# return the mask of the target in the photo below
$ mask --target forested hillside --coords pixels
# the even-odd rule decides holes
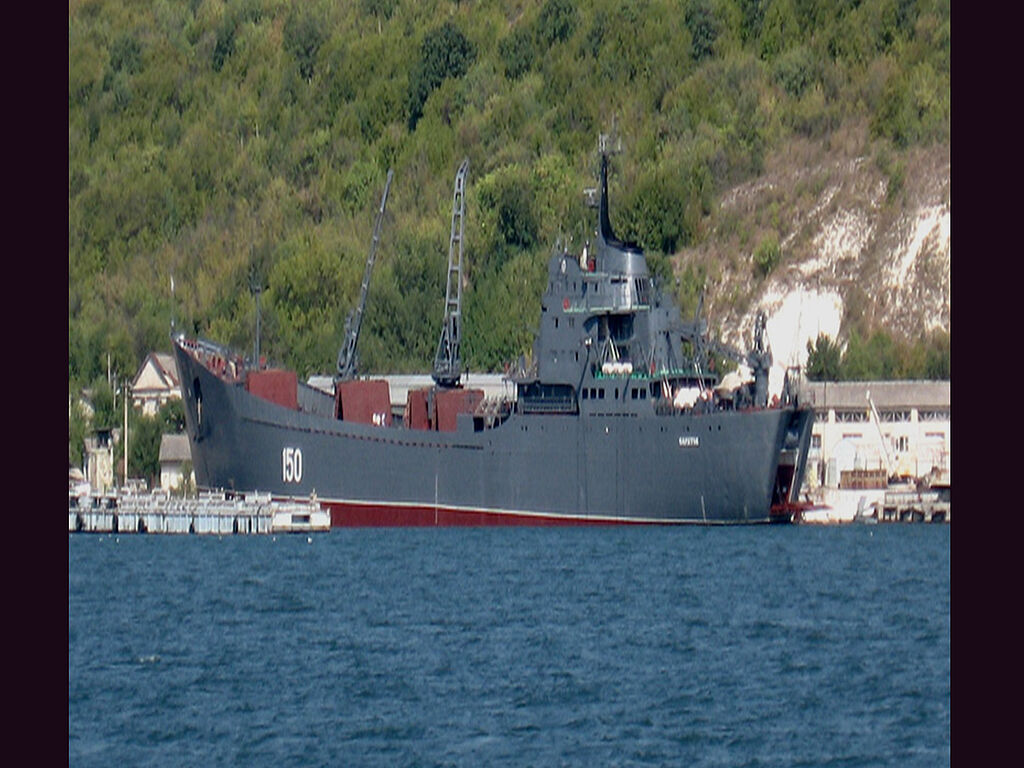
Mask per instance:
[[[355,302],[387,169],[395,170],[359,351],[362,371],[426,371],[440,334],[454,173],[468,155],[463,361],[471,370],[493,370],[530,349],[548,256],[559,242],[579,249],[594,223],[581,191],[596,184],[598,134],[616,130],[624,152],[614,157],[611,189],[615,230],[647,248],[652,265],[690,313],[713,268],[683,256],[708,242],[725,191],[757,178],[796,141],[827,148],[836,136],[858,136],[853,153],[871,157],[895,192],[886,202],[897,207],[910,153],[949,142],[950,20],[948,0],[510,0],[356,0],[349,2],[266,0],[72,0],[69,4],[69,390],[106,378],[108,354],[114,370],[130,377],[150,350],[167,350],[172,319],[186,331],[252,351],[255,325],[254,289],[261,289],[263,354],[306,375],[333,370],[346,317]],[[762,279],[780,265],[779,234],[751,233],[751,278]],[[898,344],[921,346],[922,338],[898,338]]]

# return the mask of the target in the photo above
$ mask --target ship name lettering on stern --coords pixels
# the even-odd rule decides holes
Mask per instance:
[[[695,435],[690,436],[680,436],[678,439],[678,443],[680,447],[699,447],[699,437]]]
[[[287,483],[297,483],[301,482],[303,468],[301,447],[284,447],[282,453],[282,463],[283,481]]]

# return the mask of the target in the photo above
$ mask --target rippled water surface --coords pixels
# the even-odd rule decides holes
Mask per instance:
[[[69,762],[71,766],[500,765],[932,766],[950,763],[950,525],[835,526],[784,526],[735,528],[340,530],[314,536],[227,536],[69,535]]]

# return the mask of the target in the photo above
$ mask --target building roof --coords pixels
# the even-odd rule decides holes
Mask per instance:
[[[801,387],[804,398],[808,397],[816,409],[860,409],[868,407],[867,396],[869,392],[876,408],[880,410],[907,409],[950,409],[950,381],[909,380],[903,381],[810,382],[804,382]]]
[[[159,455],[159,461],[161,464],[167,462],[182,462],[191,460],[190,444],[187,435],[183,434],[162,434]]]
[[[179,386],[179,376],[176,362],[173,356],[167,353],[151,352],[145,359],[132,384],[132,392],[139,392],[159,390],[176,390]]]

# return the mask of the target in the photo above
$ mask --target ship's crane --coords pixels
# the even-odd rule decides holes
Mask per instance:
[[[390,186],[393,176],[393,170],[389,168],[384,190],[376,217],[370,249],[365,268],[357,305],[349,314],[346,320],[343,344],[339,352],[337,364],[337,380],[348,380],[355,377],[357,370],[356,348],[367,297],[370,280],[380,236],[380,232]]]
[[[465,158],[459,168],[455,178],[447,277],[444,321],[433,367],[432,377],[438,386],[449,388],[457,386],[461,377],[460,343],[461,337],[461,298],[463,255],[463,225],[465,208],[464,191],[469,159]]]
[[[754,331],[754,346],[750,352],[744,353],[729,345],[710,338],[707,333],[707,322],[701,317],[704,297],[702,292],[700,296],[694,322],[682,326],[682,337],[693,345],[695,361],[699,367],[705,364],[709,352],[732,360],[739,364],[745,364],[752,369],[755,385],[754,402],[757,407],[766,407],[768,398],[768,379],[773,360],[771,352],[766,340],[766,317],[764,311],[759,311],[756,317]]]

